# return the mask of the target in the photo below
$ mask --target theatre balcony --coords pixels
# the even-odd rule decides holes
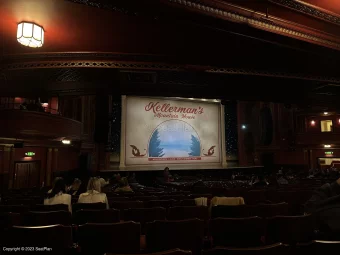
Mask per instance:
[[[81,139],[82,123],[72,119],[63,117],[57,112],[42,112],[26,110],[14,109],[15,108],[10,109],[0,109],[0,131],[1,137],[21,139],[34,139],[38,140],[42,139],[53,140],[60,140],[64,139],[79,140]]]

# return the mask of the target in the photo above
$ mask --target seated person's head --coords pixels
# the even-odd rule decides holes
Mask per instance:
[[[80,179],[76,178],[76,180],[75,178],[72,184],[72,190],[78,190],[80,188],[81,184],[82,183]]]
[[[49,198],[53,197],[61,192],[62,193],[66,193],[66,185],[63,178],[59,177],[57,177],[54,181],[52,190],[48,195]]]
[[[94,177],[90,178],[90,179],[88,183],[87,190],[90,191],[96,191],[100,193],[101,191],[101,184],[100,179],[96,178],[97,177]]]
[[[120,188],[121,187],[125,187],[129,185],[128,182],[127,178],[125,177],[121,178],[121,179],[118,184]]]

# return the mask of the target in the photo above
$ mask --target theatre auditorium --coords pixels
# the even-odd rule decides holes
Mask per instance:
[[[0,0],[0,254],[84,254],[213,255],[286,255],[334,253],[340,249],[340,1],[335,0]]]

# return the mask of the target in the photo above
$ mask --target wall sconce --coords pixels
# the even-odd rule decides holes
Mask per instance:
[[[332,146],[330,145],[324,145],[324,148],[330,148]]]
[[[309,123],[313,126],[315,125],[315,121],[313,120]]]
[[[22,45],[35,48],[40,47],[44,44],[44,29],[40,26],[33,23],[27,22],[22,22],[18,24],[17,31],[17,41]]]

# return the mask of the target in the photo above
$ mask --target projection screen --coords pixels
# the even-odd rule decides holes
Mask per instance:
[[[161,169],[165,166],[177,166],[177,168],[194,169],[198,166],[201,168],[207,165],[223,166],[225,161],[225,154],[224,133],[224,116],[223,107],[219,102],[209,101],[172,98],[160,98],[128,96],[122,96],[122,118],[121,151],[120,168],[139,167],[154,169]]]

